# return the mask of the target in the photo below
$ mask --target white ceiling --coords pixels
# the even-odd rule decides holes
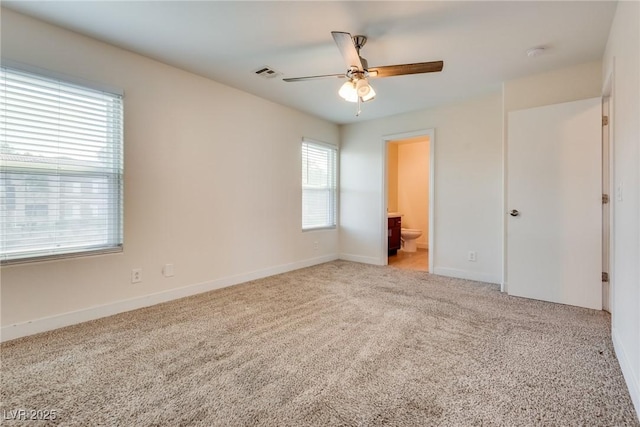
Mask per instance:
[[[477,1],[410,1],[294,2],[144,1],[3,1],[3,6],[73,30],[204,76],[278,103],[301,110],[337,123],[346,123],[383,117],[440,105],[495,90],[506,80],[602,58],[616,4],[610,1],[499,1],[495,2]],[[355,118],[355,105],[342,100],[337,94],[342,81],[331,79],[291,83],[283,82],[281,78],[346,72],[343,60],[331,36],[330,31],[342,31],[369,36],[369,41],[360,53],[374,66],[441,60],[445,63],[443,72],[439,73],[372,79],[371,83],[377,93],[376,99],[363,105],[361,117]],[[284,74],[278,79],[266,79],[252,73],[266,65]],[[525,50],[536,46],[547,46],[545,55],[529,58]]]

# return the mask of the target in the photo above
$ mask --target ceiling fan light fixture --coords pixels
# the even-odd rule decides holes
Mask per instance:
[[[366,78],[361,78],[356,81],[356,85],[355,85],[357,93],[357,95],[363,98],[367,96],[370,92],[371,91],[371,87],[368,82]]]
[[[343,84],[339,90],[338,94],[344,99],[349,102],[353,102],[354,103],[358,101],[358,94],[356,88],[356,84],[353,80],[349,80]]]
[[[359,54],[367,40],[366,36],[357,35],[352,37],[348,32],[332,31],[331,34],[347,65],[347,71],[343,74],[328,74],[304,77],[284,78],[285,82],[295,82],[316,79],[333,78],[337,77],[348,79],[338,90],[339,96],[348,102],[357,103],[357,117],[361,112],[361,104],[375,98],[376,92],[368,81],[368,77],[386,77],[437,72],[443,71],[444,61],[437,61],[381,66],[369,69],[368,61]]]
[[[366,96],[362,96],[362,101],[365,102],[369,101],[375,98],[376,93],[372,86],[369,85],[370,90]]]
[[[342,85],[338,92],[341,97],[348,102],[357,103],[359,98],[363,102],[369,101],[375,98],[376,93],[372,86],[364,79],[354,79],[346,82]],[[366,90],[361,89],[366,86]]]

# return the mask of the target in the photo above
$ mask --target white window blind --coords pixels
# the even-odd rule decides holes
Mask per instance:
[[[3,263],[63,256],[88,252],[120,250],[123,240],[123,203],[122,199],[123,173],[123,119],[122,96],[91,89],[30,73],[3,67],[0,71],[0,192],[2,231],[0,238],[0,259]]]
[[[337,207],[337,190],[336,185],[337,163],[337,149],[332,146],[314,142],[304,139],[302,144],[302,230],[336,227]]]

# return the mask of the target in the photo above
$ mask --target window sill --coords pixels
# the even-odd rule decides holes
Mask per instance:
[[[302,232],[306,232],[319,231],[333,230],[337,229],[337,226],[333,225],[335,226],[327,226],[317,227],[302,229]]]
[[[123,246],[118,246],[120,247],[75,252],[62,254],[37,256],[10,260],[4,260],[0,261],[0,265],[3,267],[18,266],[28,264],[42,263],[47,262],[67,260],[78,258],[111,254],[123,253]]]

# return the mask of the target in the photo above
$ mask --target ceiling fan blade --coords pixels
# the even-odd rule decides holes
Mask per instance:
[[[342,74],[332,74],[326,75],[308,76],[302,77],[288,78],[284,78],[283,81],[288,82],[294,82],[312,80],[330,78],[344,78],[346,77],[344,73]]]
[[[428,62],[409,64],[403,64],[387,66],[374,67],[368,69],[370,77],[387,77],[403,75],[436,72],[442,71],[444,65],[443,61],[431,61],[433,62]]]
[[[358,71],[363,71],[363,66],[361,62],[360,57],[355,47],[352,36],[348,33],[334,31],[331,33],[344,59],[348,69],[352,67],[357,67]]]

